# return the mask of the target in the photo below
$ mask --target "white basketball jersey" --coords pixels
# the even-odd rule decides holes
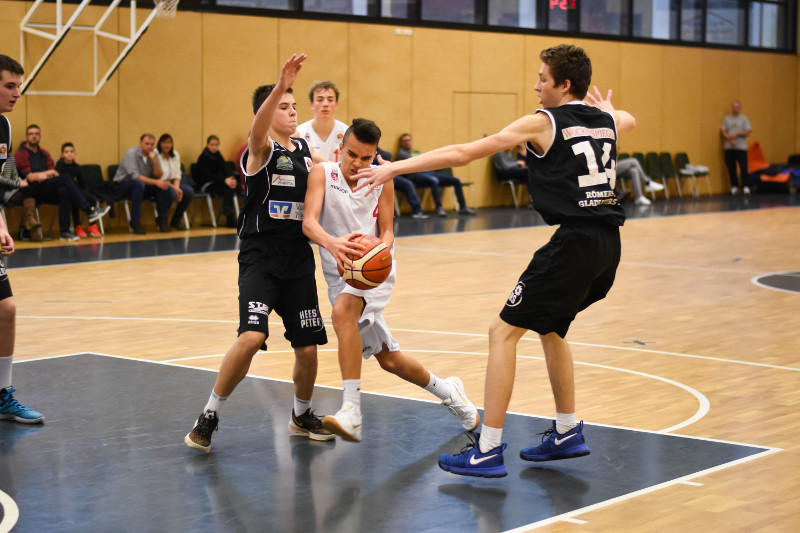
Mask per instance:
[[[312,121],[308,121],[301,124],[297,127],[298,135],[305,138],[314,151],[330,161],[337,162],[341,161],[340,146],[348,126],[342,122],[336,120],[334,127],[327,139],[324,140],[319,137],[312,126]]]
[[[353,192],[343,176],[338,164],[332,163],[322,163],[325,176],[325,193],[319,219],[320,224],[327,233],[335,237],[346,235],[355,232],[374,236],[378,235],[377,215],[379,198],[382,191],[382,185],[378,186],[365,197],[365,189]],[[336,261],[327,249],[320,247],[320,253],[324,275],[329,284],[340,281]]]

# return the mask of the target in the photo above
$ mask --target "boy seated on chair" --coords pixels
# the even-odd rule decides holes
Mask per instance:
[[[82,174],[80,166],[76,161],[75,156],[75,149],[73,143],[69,142],[64,142],[61,148],[61,157],[56,163],[55,167],[59,174],[71,176],[82,195],[93,205],[98,205],[98,201]],[[75,235],[80,238],[85,238],[88,236],[98,238],[103,236],[95,222],[88,222],[85,229],[81,222],[80,211],[77,206],[73,205],[72,210],[72,217]]]

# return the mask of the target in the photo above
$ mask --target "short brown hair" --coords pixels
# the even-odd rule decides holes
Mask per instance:
[[[309,89],[309,101],[312,102],[314,101],[314,95],[316,91],[321,90],[331,89],[334,91],[336,100],[338,102],[340,94],[339,90],[335,83],[329,80],[319,80],[312,83]]]
[[[19,62],[12,58],[4,54],[0,54],[0,76],[2,76],[2,71],[8,71],[14,74],[20,75],[20,76],[24,74],[24,70],[22,66]]]
[[[547,64],[556,86],[563,85],[567,79],[571,82],[570,93],[581,100],[586,96],[591,81],[592,71],[591,61],[583,49],[573,45],[563,44],[550,48],[541,51],[539,57],[543,63]]]
[[[260,108],[275,88],[277,84],[270,84],[261,86],[255,89],[252,98],[253,111],[255,115]],[[293,89],[291,87],[286,90],[286,93],[291,94],[293,93]]]

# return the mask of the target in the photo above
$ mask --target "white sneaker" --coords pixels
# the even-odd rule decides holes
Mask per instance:
[[[731,195],[734,196],[738,194],[739,192],[739,188],[734,186],[734,187],[731,188]]]
[[[334,415],[325,416],[322,421],[324,428],[347,441],[356,442],[361,442],[362,438],[362,418],[361,414],[356,412],[355,405],[351,402],[345,402],[340,410]]]
[[[743,193],[745,196],[749,196],[751,193],[750,188],[746,186],[744,187],[743,188]]]
[[[635,204],[641,206],[648,206],[652,203],[647,197],[643,196],[638,196],[634,201]]]
[[[664,190],[664,185],[661,184],[651,180],[647,183],[645,188],[646,192],[659,192]]]
[[[450,398],[446,399],[442,402],[459,420],[463,428],[467,431],[473,431],[478,428],[480,421],[479,413],[473,403],[467,398],[463,383],[458,377],[449,377],[444,380],[451,384],[452,390]]]

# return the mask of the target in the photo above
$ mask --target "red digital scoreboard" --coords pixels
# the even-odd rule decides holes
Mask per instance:
[[[559,10],[563,11],[574,10],[576,9],[577,0],[550,0],[550,10]]]

